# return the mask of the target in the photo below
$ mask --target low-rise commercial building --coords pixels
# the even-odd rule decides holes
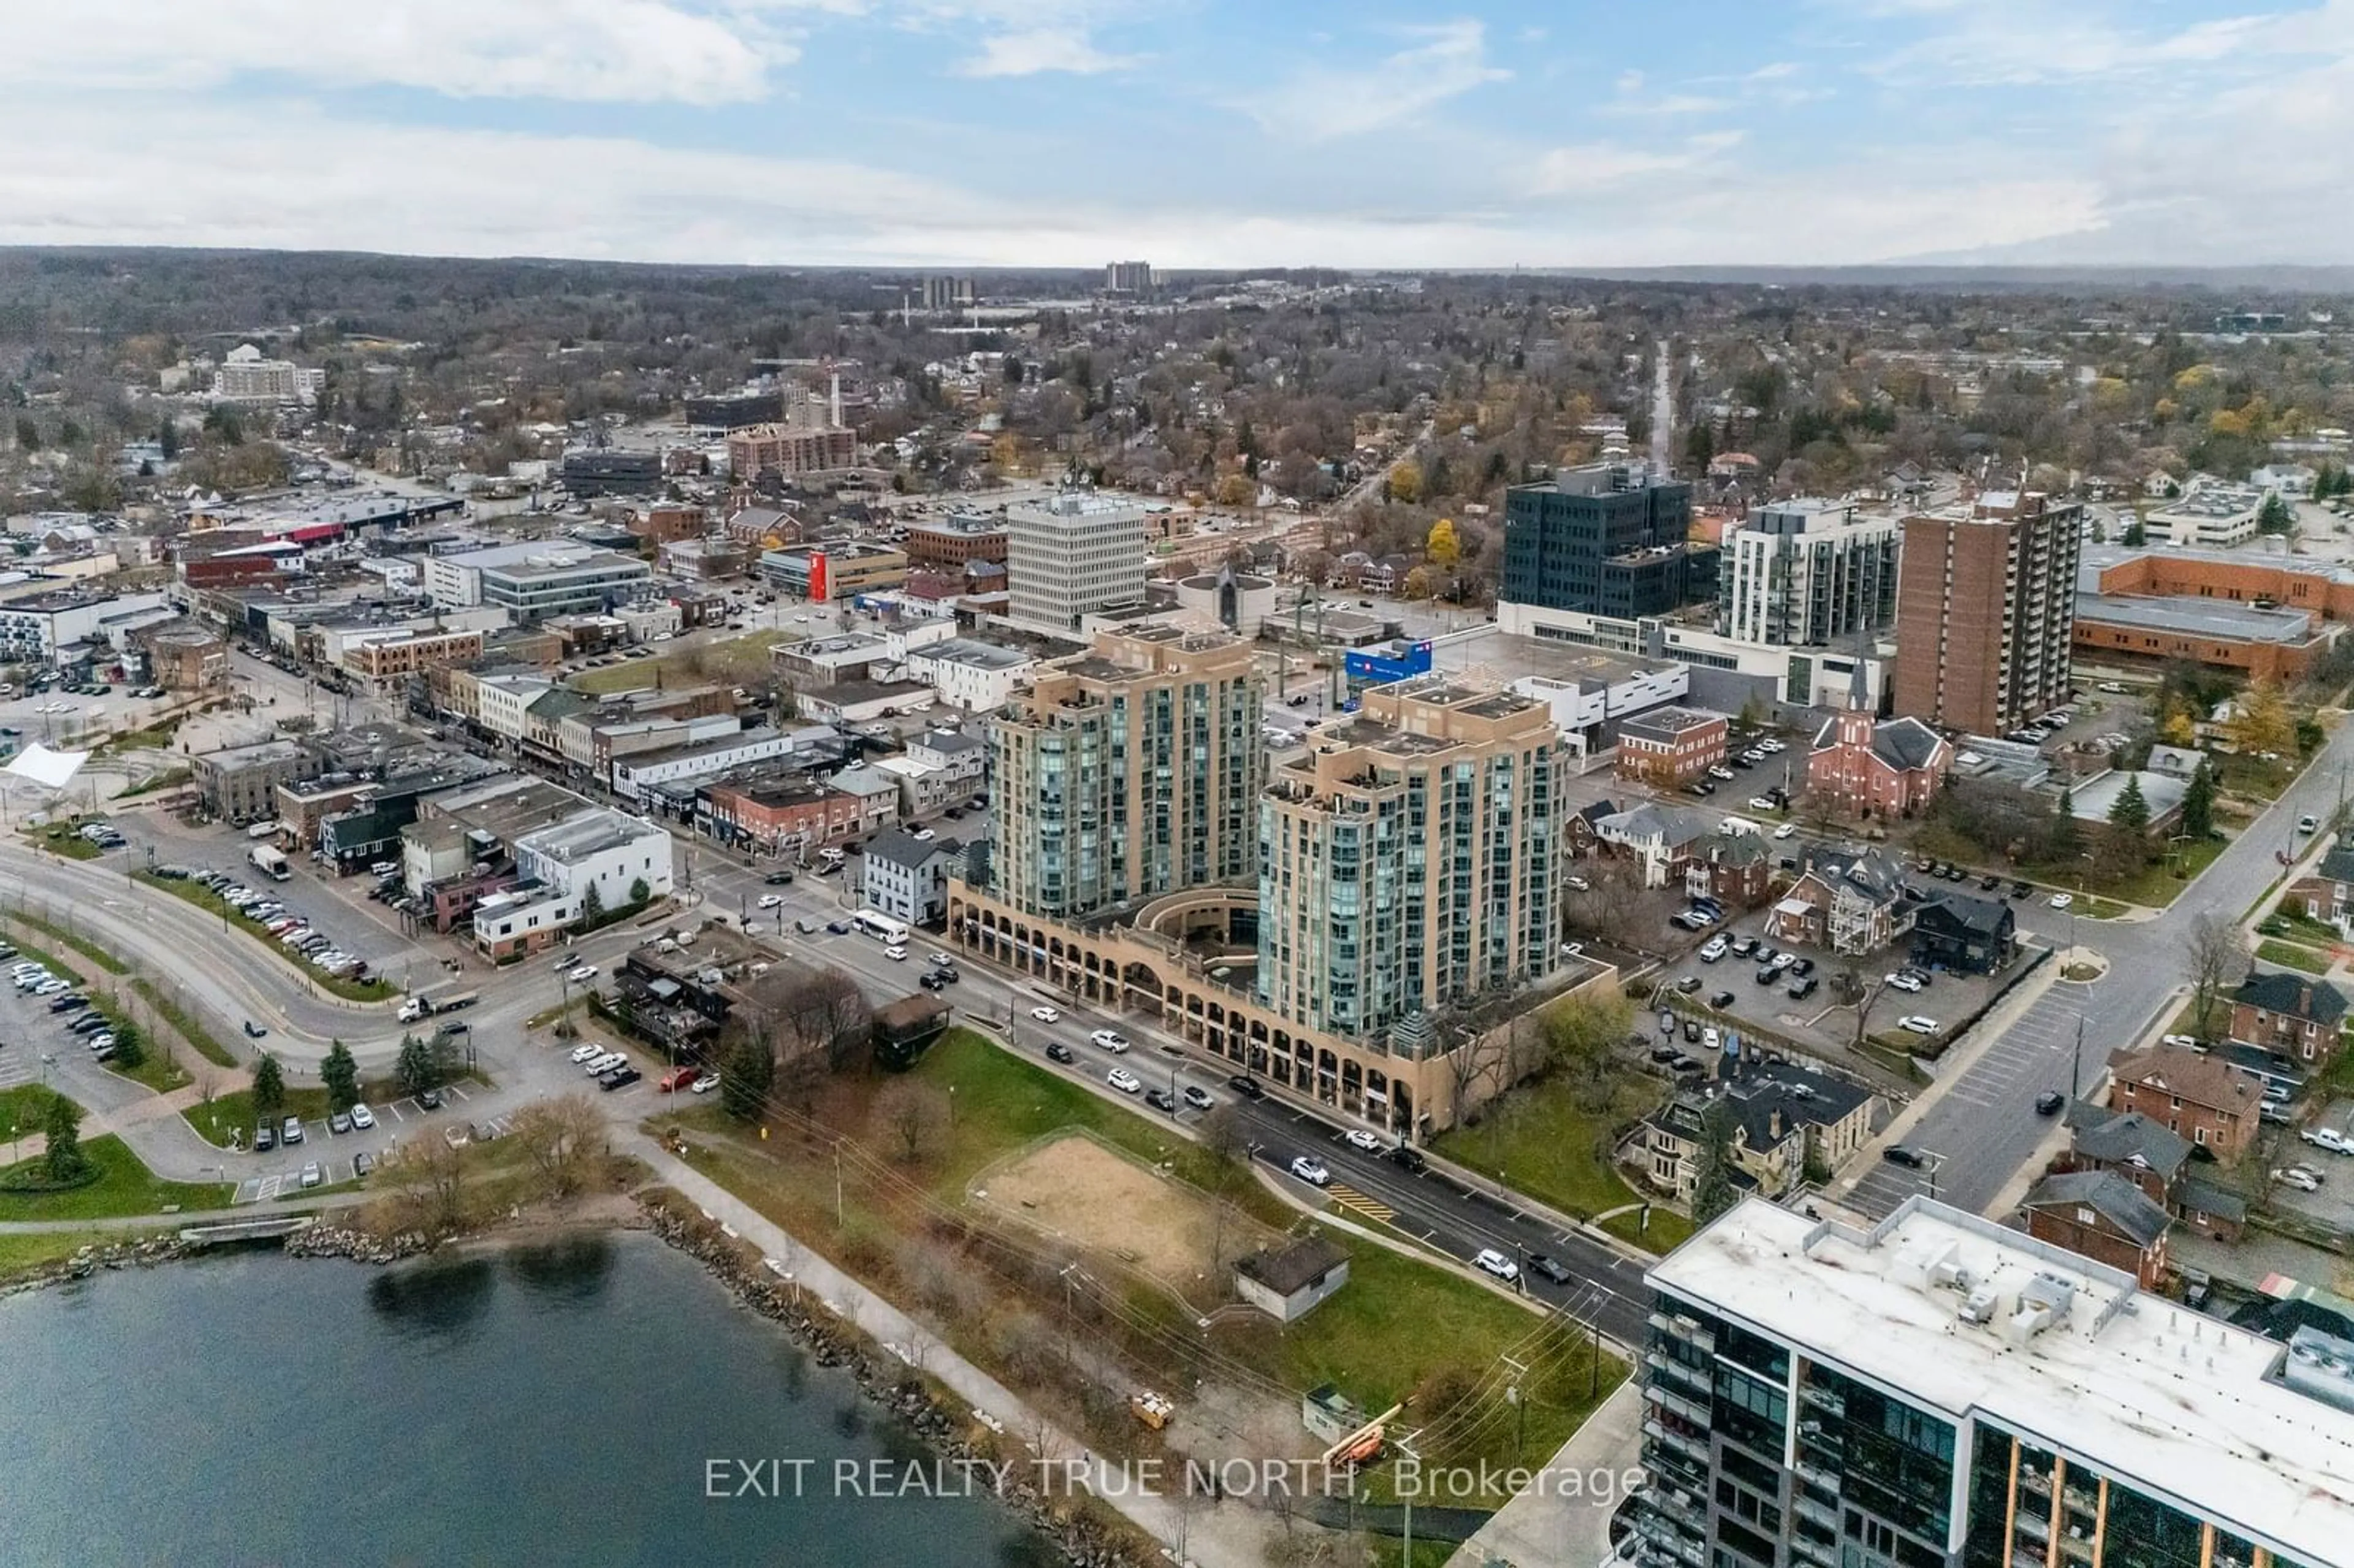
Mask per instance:
[[[847,600],[860,594],[898,588],[907,581],[907,559],[897,548],[855,541],[832,541],[829,543],[766,550],[759,558],[759,571],[764,580],[782,594],[816,604]]]
[[[2255,487],[2200,475],[2194,478],[2183,494],[2147,512],[2142,519],[2147,535],[2179,546],[2192,546],[2211,548],[2227,548],[2251,543],[2258,534],[2265,493]]]
[[[495,960],[543,949],[585,919],[669,895],[673,889],[672,841],[668,832],[654,823],[614,810],[592,808],[555,824],[519,835],[508,846],[519,878],[514,885],[482,899],[473,910],[472,924],[477,948]]]
[[[704,791],[704,808],[698,825],[721,842],[758,853],[799,860],[814,849],[854,837],[864,826],[861,798],[816,783],[796,780],[749,784],[716,783]]]
[[[866,845],[861,858],[862,888],[866,907],[917,927],[936,927],[946,920],[949,875],[961,863],[961,846],[953,839],[938,838],[919,842],[906,829],[881,833]]]
[[[347,641],[343,657],[344,668],[366,680],[380,682],[397,680],[435,666],[470,662],[482,656],[485,634],[478,630],[402,630]]]
[[[1616,777],[1659,789],[1680,788],[1705,776],[1709,768],[1724,762],[1730,726],[1726,715],[1671,705],[1639,715],[1619,724]]]
[[[2154,598],[2079,593],[2075,600],[2073,641],[2079,651],[2158,662],[2183,661],[2244,674],[2253,681],[2292,683],[2327,652],[2342,628],[2319,622],[2312,612],[2181,596]]]
[[[204,806],[213,816],[235,822],[269,821],[275,810],[279,786],[313,777],[321,769],[310,751],[293,741],[281,739],[197,755],[189,759]]]
[[[1037,660],[1026,652],[974,639],[956,638],[909,650],[905,662],[910,676],[932,687],[943,701],[970,712],[992,712],[1011,700],[1014,689],[1028,679],[1037,667]]]
[[[959,514],[946,519],[924,519],[909,523],[903,545],[911,567],[961,577],[968,564],[976,561],[1004,563],[1008,556],[1007,532],[1002,520],[980,515]]]

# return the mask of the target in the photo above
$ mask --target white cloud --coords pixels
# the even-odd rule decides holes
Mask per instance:
[[[378,0],[351,6],[317,0],[233,0],[204,5],[183,0],[75,0],[65,5],[11,4],[0,81],[183,91],[219,87],[243,73],[279,72],[317,86],[394,85],[462,96],[533,97],[580,101],[720,102],[760,98],[770,69],[796,58],[798,45],[764,15],[749,10],[716,13],[676,0]]]
[[[1873,20],[1935,18],[1927,36],[1899,47],[1868,68],[1876,77],[1913,84],[1933,80],[1946,88],[2029,85],[2065,80],[2145,78],[2173,69],[2217,64],[2273,45],[2271,37],[2285,18],[2275,15],[2254,15],[2202,21],[2171,31],[2141,29],[2117,20],[2107,6],[2055,7],[2045,0],[1980,0],[1965,7],[1945,0],[1865,0],[1849,7]]]
[[[1419,41],[1370,65],[1351,69],[1320,64],[1304,68],[1265,95],[1234,104],[1272,132],[1318,142],[1362,134],[1403,123],[1460,94],[1511,78],[1511,72],[1487,64],[1484,25],[1467,19],[1405,31]]]
[[[1746,139],[1744,132],[1726,131],[1692,136],[1663,151],[1631,148],[1615,143],[1593,143],[1561,147],[1544,154],[1537,162],[1529,183],[1530,194],[1543,196],[1594,194],[1656,176],[1693,170],[1741,144]]]
[[[957,74],[977,78],[1019,77],[1048,72],[1095,74],[1124,69],[1138,63],[1136,57],[1112,56],[1097,48],[1083,31],[1068,27],[1045,27],[997,35],[985,39],[981,56],[959,66]]]

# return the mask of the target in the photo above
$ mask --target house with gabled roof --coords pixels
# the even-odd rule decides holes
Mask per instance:
[[[1878,848],[1847,848],[1809,853],[1798,880],[1775,905],[1767,921],[1767,933],[1776,942],[1822,947],[1840,954],[1861,955],[1880,950],[1910,928],[1913,904],[1905,897],[1903,864]]]
[[[1950,743],[1930,726],[1912,715],[1877,722],[1869,710],[1863,661],[1858,660],[1850,708],[1829,718],[1816,733],[1808,758],[1805,788],[1809,797],[1844,814],[1859,817],[1909,817],[1925,809],[1939,791],[1954,762],[1955,751]]]
[[[2116,1172],[2087,1171],[2046,1177],[2032,1188],[2022,1204],[2030,1235],[2136,1276],[2144,1289],[2155,1289],[2168,1273],[2168,1214],[2136,1185]]]
[[[2251,972],[2229,998],[2232,1008],[2230,1040],[2253,1046],[2313,1073],[2327,1067],[2338,1053],[2349,1001],[2344,994],[2325,980],[2284,970]]]
[[[2199,1147],[2204,1147],[2221,1164],[2235,1165],[2248,1150],[2258,1129],[2263,1096],[2262,1080],[2211,1054],[2183,1046],[2161,1044],[2113,1055],[2108,1106],[2114,1112],[2138,1111]]]

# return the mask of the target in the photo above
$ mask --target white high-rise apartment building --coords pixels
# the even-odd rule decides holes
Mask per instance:
[[[214,373],[213,396],[217,401],[288,403],[312,400],[323,383],[323,371],[308,370],[286,361],[263,358],[260,350],[248,343],[230,352]]]
[[[1018,621],[1066,632],[1079,630],[1086,616],[1108,609],[1140,605],[1145,598],[1146,509],[1135,503],[1079,493],[1066,493],[1040,503],[1013,504],[1006,507],[1007,573],[1012,619]]]
[[[1851,502],[1798,498],[1761,507],[1723,536],[1718,581],[1720,633],[1744,641],[1780,646],[1829,646],[1887,626],[1895,617],[1901,522],[1893,514],[1865,514]]]

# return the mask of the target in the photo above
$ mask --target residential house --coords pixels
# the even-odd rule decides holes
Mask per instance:
[[[2333,1061],[2339,1048],[2348,998],[2328,982],[2289,971],[2259,971],[2251,973],[2231,995],[2230,1040],[2289,1060],[2310,1071],[2318,1071]]]
[[[2120,1052],[2112,1057],[2108,1107],[2116,1112],[2139,1111],[2174,1133],[2208,1150],[2221,1164],[2236,1165],[2251,1146],[2258,1129],[2263,1096],[2262,1082],[2256,1076],[2205,1053],[2185,1047],[2164,1045]]]
[[[1922,720],[1909,716],[1877,723],[1868,712],[1850,710],[1835,715],[1817,732],[1807,763],[1805,789],[1808,797],[1850,817],[1908,818],[1926,808],[1942,786],[1956,756],[1952,745]]]
[[[1776,903],[1766,923],[1769,938],[1778,943],[1823,947],[1840,954],[1860,956],[1878,951],[1905,933],[1912,920],[1901,863],[1875,848],[1811,852],[1796,884]]]
[[[2211,1178],[2214,1163],[2195,1158],[2194,1144],[2138,1111],[2118,1113],[2096,1102],[2074,1099],[2066,1108],[2063,1120],[2072,1136],[2071,1149],[2052,1163],[2052,1174],[2073,1171],[2110,1171],[2132,1181],[2153,1202],[2198,1232],[2230,1243],[2238,1240],[2245,1222],[2246,1202],[2226,1183]]]
[[[961,847],[955,839],[917,840],[909,830],[895,829],[879,834],[866,845],[862,860],[863,890],[866,906],[885,915],[920,927],[936,927],[945,920],[947,908],[947,881],[961,862]]]
[[[1572,859],[1584,859],[1595,855],[1601,848],[1596,831],[1600,820],[1618,813],[1620,807],[1615,801],[1606,798],[1576,809],[1568,815],[1564,823],[1564,841],[1566,852]]]
[[[1718,1085],[1681,1091],[1646,1123],[1642,1143],[1644,1177],[1652,1188],[1689,1203],[1698,1187],[1705,1117],[1719,1096],[1732,1107],[1734,1120],[1729,1150],[1736,1187],[1780,1198],[1807,1180],[1810,1162],[1819,1172],[1837,1172],[1869,1139],[1876,1096],[1849,1081],[1785,1065],[1769,1067],[1744,1065]]]
[[[2009,964],[2017,952],[2015,913],[2007,903],[1959,894],[1946,894],[1917,906],[1912,916],[1911,956],[1913,963],[1925,968],[1976,974],[1990,973]]]
[[[2327,852],[2317,863],[2289,885],[2285,899],[2287,906],[2311,919],[2329,924],[2354,940],[2354,848],[2342,841]]]
[[[1619,726],[1615,768],[1617,779],[1661,789],[1683,787],[1703,777],[1710,767],[1724,762],[1730,723],[1724,715],[1670,705],[1626,719]]]
[[[2034,1186],[2021,1205],[2030,1235],[2136,1276],[2145,1290],[2155,1289],[2168,1272],[2167,1234],[2168,1215],[2132,1181],[2114,1171],[2088,1171],[2045,1177]]]
[[[863,763],[841,769],[828,781],[835,790],[853,796],[859,801],[859,833],[872,832],[897,820],[901,795],[901,782],[896,776]]]
[[[1684,885],[1688,897],[1713,897],[1728,909],[1754,909],[1763,905],[1770,895],[1773,855],[1769,841],[1755,832],[1719,832],[1700,843],[1684,869]]]
[[[1606,853],[1624,853],[1640,863],[1642,885],[1648,888],[1666,887],[1681,875],[1712,829],[1701,814],[1666,806],[1647,803],[1599,818],[1594,824],[1596,841]]]

